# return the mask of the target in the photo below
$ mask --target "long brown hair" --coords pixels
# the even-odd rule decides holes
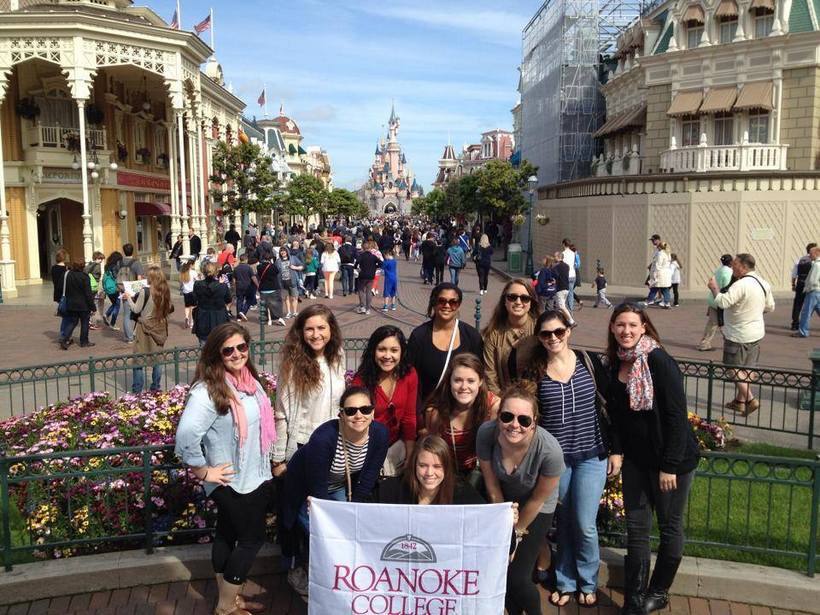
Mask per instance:
[[[336,317],[330,309],[324,304],[314,304],[300,312],[286,337],[282,350],[280,380],[283,386],[290,386],[299,398],[303,398],[320,387],[321,383],[321,377],[320,368],[312,350],[304,340],[304,327],[307,320],[315,316],[322,316],[328,324],[330,332],[330,339],[324,349],[323,354],[329,366],[334,367],[340,362],[343,339]]]
[[[422,490],[417,475],[416,467],[419,455],[423,452],[428,452],[436,456],[442,465],[444,472],[444,477],[435,497],[431,503],[435,505],[445,505],[452,504],[456,477],[456,470],[450,448],[439,435],[427,435],[417,442],[405,467],[404,474],[404,479],[413,497],[413,501],[417,503]]]
[[[606,354],[609,365],[615,365],[617,360],[617,353],[619,345],[611,329],[617,317],[622,314],[627,312],[637,314],[645,328],[645,334],[654,339],[662,347],[660,337],[657,331],[645,310],[635,303],[623,303],[614,308],[609,322],[610,326],[608,329],[608,340]]]
[[[527,367],[524,372],[524,378],[536,381],[539,381],[547,372],[549,361],[549,354],[545,347],[540,341],[534,347],[531,358]],[[568,332],[571,324],[564,313],[565,312],[550,309],[543,312],[537,320],[534,329],[534,334],[537,338],[544,323],[553,320],[559,320]]]
[[[474,437],[478,427],[489,413],[488,390],[486,383],[486,376],[483,363],[477,356],[471,353],[461,353],[452,358],[443,378],[428,399],[426,406],[434,408],[438,411],[441,429],[445,425],[449,426],[452,413],[456,407],[457,403],[452,394],[451,378],[454,370],[460,367],[468,368],[474,370],[482,381],[476,398],[469,412],[469,417],[465,425],[470,427]]]
[[[246,343],[250,344],[250,334],[245,328],[235,322],[231,321],[215,327],[208,336],[200,356],[192,385],[201,381],[206,385],[209,396],[219,414],[225,415],[229,410],[232,394],[226,382],[224,365],[221,352],[222,347],[226,340],[237,334],[241,335]],[[258,372],[255,367],[249,350],[246,366],[255,379],[259,380]]]
[[[506,303],[506,295],[513,285],[520,285],[524,287],[530,297],[530,302],[528,314],[533,321],[538,318],[540,308],[537,296],[531,284],[521,278],[508,280],[502,291],[499,300],[487,325],[482,331],[482,335],[486,336],[496,331],[507,329],[509,325]]]
[[[152,266],[148,268],[147,275],[151,297],[154,305],[153,312],[153,318],[160,320],[166,319],[171,310],[172,305],[169,287],[163,272],[159,266]]]

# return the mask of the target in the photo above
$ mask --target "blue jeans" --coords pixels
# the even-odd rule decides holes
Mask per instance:
[[[343,295],[352,294],[356,291],[355,284],[355,277],[353,265],[342,264],[340,269],[341,275],[341,282]]]
[[[256,290],[255,285],[241,290],[237,289],[236,298],[237,308],[237,315],[241,313],[246,315],[250,308],[255,302]]]
[[[569,278],[569,292],[567,298],[567,308],[571,313],[574,309],[574,299],[575,291],[576,277],[571,277],[573,278]]]
[[[145,381],[145,367],[133,368],[133,376],[132,393],[141,393],[144,387]],[[152,380],[150,390],[153,391],[158,391],[161,387],[161,381],[162,371],[160,365],[156,364],[152,366]]]
[[[809,336],[809,323],[811,318],[814,313],[820,314],[820,291],[810,291],[805,294],[802,308],[800,313],[800,317],[798,330],[801,336]]]
[[[134,322],[131,318],[131,310],[130,305],[127,300],[123,299],[121,302],[121,311],[123,318],[122,320],[123,324],[123,332],[125,340],[130,342],[134,340]]]
[[[108,319],[111,326],[115,326],[116,322],[120,309],[120,301],[116,293],[108,296],[109,300],[111,303],[110,307],[106,310],[105,314]]]
[[[309,524],[309,515],[307,509],[307,500],[301,506],[297,517],[297,521],[306,534],[310,535]],[[343,502],[347,500],[345,487],[329,493],[327,499],[331,500]]]
[[[557,536],[558,550],[556,568],[556,584],[559,592],[573,592],[594,593],[597,587],[600,556],[596,522],[600,499],[606,480],[607,459],[600,460],[596,457],[567,466],[561,477],[559,485],[559,504]]]
[[[458,285],[460,268],[453,267],[449,267],[450,279],[451,283],[457,286]]]

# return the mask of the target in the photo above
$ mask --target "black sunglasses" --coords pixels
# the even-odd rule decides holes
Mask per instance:
[[[363,415],[367,416],[371,414],[374,409],[374,405],[365,405],[367,406],[353,407],[343,407],[339,409],[348,417],[354,417],[358,411]]]
[[[558,339],[562,339],[565,335],[568,328],[562,327],[551,330],[542,330],[538,332],[538,337],[543,340],[547,340],[554,336]]]
[[[437,298],[437,306],[442,307],[448,306],[452,308],[458,307],[461,303],[461,300],[454,298],[447,299],[445,298]]]
[[[531,301],[531,297],[527,294],[516,294],[510,293],[505,295],[506,300],[514,304],[518,299],[524,304],[529,304]]]
[[[247,352],[249,347],[248,343],[244,342],[234,346],[226,346],[221,349],[222,356],[226,358],[231,357],[234,353],[236,351],[243,354]]]
[[[530,427],[533,423],[534,419],[530,416],[526,415],[515,415],[514,413],[507,411],[503,411],[498,415],[501,422],[506,424],[511,422],[515,419],[517,419],[518,423],[521,427],[526,428]]]

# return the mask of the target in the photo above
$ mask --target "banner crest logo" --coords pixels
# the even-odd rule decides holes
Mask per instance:
[[[436,554],[431,544],[424,540],[409,533],[391,540],[383,549],[380,557],[381,561],[425,563],[433,563],[437,561]]]

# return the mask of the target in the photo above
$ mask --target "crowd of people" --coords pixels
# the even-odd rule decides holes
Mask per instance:
[[[564,606],[573,596],[581,606],[596,606],[599,560],[596,515],[606,479],[622,472],[628,532],[624,613],[634,615],[664,608],[683,550],[683,513],[698,457],[698,446],[688,425],[682,375],[673,358],[665,351],[645,309],[630,303],[614,308],[609,323],[609,344],[601,356],[572,348],[572,324],[563,311],[552,308],[542,311],[533,285],[523,278],[507,282],[486,328],[480,332],[459,318],[463,291],[450,281],[432,287],[426,321],[405,337],[401,330],[388,324],[373,331],[352,380],[346,382],[342,332],[331,308],[315,302],[299,312],[288,332],[281,354],[275,403],[268,400],[250,356],[250,335],[237,320],[220,324],[209,331],[177,433],[176,450],[217,505],[218,516],[212,560],[219,590],[217,613],[247,614],[254,606],[241,596],[241,587],[264,540],[266,513],[276,511],[278,538],[288,565],[287,581],[306,601],[310,499],[423,505],[514,502],[514,532],[511,537],[505,608],[511,614],[541,614],[537,582],[549,583],[551,603]],[[650,580],[649,543],[653,512],[660,528],[659,558]],[[555,524],[554,578],[547,573],[550,558],[547,537]]]

